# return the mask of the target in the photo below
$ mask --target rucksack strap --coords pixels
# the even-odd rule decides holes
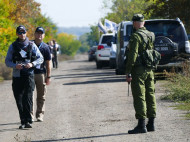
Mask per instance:
[[[143,40],[146,45],[146,47],[144,48],[147,48],[142,50],[147,50],[148,49],[148,45],[149,45],[151,41],[152,43],[152,45],[155,39],[155,37],[153,33],[148,31],[149,30],[144,30],[142,31],[138,31],[137,34],[140,35],[140,36]]]

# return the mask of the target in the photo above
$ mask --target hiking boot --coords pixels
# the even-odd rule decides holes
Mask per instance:
[[[43,122],[43,120],[44,114],[42,113],[37,114],[36,112],[36,116],[37,122]]]
[[[30,123],[26,123],[25,126],[25,128],[32,128],[32,125]]]
[[[19,129],[24,129],[25,128],[25,124],[21,124],[19,127]]]
[[[150,132],[155,131],[154,120],[156,118],[151,117],[153,118],[149,118],[148,124],[146,126],[148,132]]]
[[[136,134],[143,133],[147,133],[147,130],[145,126],[145,119],[140,119],[138,120],[138,124],[133,130],[129,130],[128,133],[129,134]]]
[[[39,122],[43,122],[43,118],[39,118],[41,117],[37,118],[38,123]]]

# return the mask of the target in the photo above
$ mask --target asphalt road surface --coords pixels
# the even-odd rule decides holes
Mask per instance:
[[[79,55],[73,60],[61,62],[58,69],[52,69],[52,81],[50,86],[48,86],[48,91],[46,99],[46,108],[44,122],[33,122],[33,129],[19,130],[18,128],[20,124],[18,112],[11,88],[11,81],[5,81],[0,84],[0,142],[22,142],[26,141],[37,142],[190,142],[190,120],[186,120],[183,116],[186,112],[182,111],[176,110],[171,106],[175,103],[160,100],[160,96],[165,94],[163,81],[158,81],[156,85],[157,110],[156,127],[156,131],[143,134],[130,135],[126,132],[136,126],[137,122],[134,115],[133,101],[131,91],[128,97],[128,86],[125,80],[125,76],[119,76],[115,75],[114,70],[108,68],[96,69],[95,62],[87,62],[87,55]]]

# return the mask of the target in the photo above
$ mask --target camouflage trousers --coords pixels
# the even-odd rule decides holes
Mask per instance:
[[[154,72],[151,70],[148,71],[146,70],[142,71],[138,71],[132,72],[132,79],[131,86],[134,102],[134,106],[136,114],[135,115],[136,119],[140,119],[143,118],[143,119],[152,117],[156,117],[156,103],[155,94],[154,77]]]

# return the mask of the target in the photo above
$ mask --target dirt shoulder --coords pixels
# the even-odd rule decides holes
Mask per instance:
[[[32,129],[26,130],[18,130],[19,122],[18,112],[11,88],[11,81],[5,81],[0,84],[0,141],[5,142],[31,141],[34,142],[60,142],[64,141],[77,142],[151,142],[190,142],[190,121],[181,116],[183,116],[185,112],[176,110],[172,107],[174,104],[170,102],[160,100],[160,96],[164,94],[163,82],[158,81],[156,85],[157,110],[156,127],[156,131],[154,132],[144,134],[132,135],[127,134],[127,131],[135,127],[137,123],[137,121],[134,116],[135,112],[134,112],[132,95],[128,96],[127,93],[127,84],[125,81],[125,76],[119,76],[115,75],[114,70],[105,68],[103,69],[97,70],[94,62],[87,62],[87,56],[76,56],[75,60],[61,62],[58,69],[52,69],[52,82],[48,89],[46,100],[46,109],[44,122],[34,122]]]

